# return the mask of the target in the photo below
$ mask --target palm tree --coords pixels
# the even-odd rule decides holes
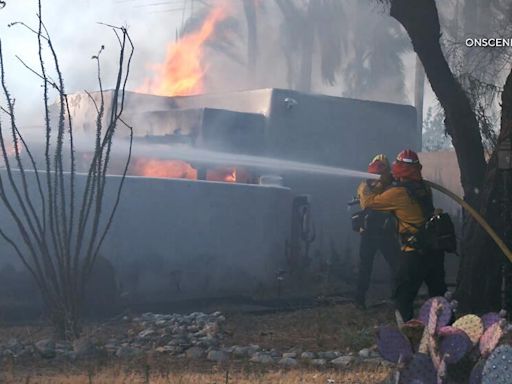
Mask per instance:
[[[341,65],[342,47],[343,41],[339,33],[339,25],[344,19],[344,11],[342,3],[336,0],[311,0],[302,2],[290,0],[275,0],[283,16],[283,22],[281,26],[281,42],[288,69],[288,84],[290,88],[296,88],[303,91],[311,91],[311,83],[313,68],[313,58],[315,51],[315,44],[319,45],[320,53],[321,73],[324,80],[332,85],[336,82],[336,75]]]

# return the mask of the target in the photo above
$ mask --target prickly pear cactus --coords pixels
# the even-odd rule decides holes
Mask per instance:
[[[436,324],[437,329],[447,325],[450,321],[452,316],[452,310],[449,302],[443,297],[434,297],[426,301],[420,309],[419,315],[419,319],[426,327],[429,323],[429,319],[431,314],[432,305],[437,305],[441,307],[438,313],[437,326]]]
[[[421,308],[419,320],[412,320],[400,326],[400,330],[392,327],[382,327],[379,332],[378,345],[382,357],[398,364],[399,384],[459,384],[463,383],[478,384],[512,384],[512,324],[507,322],[505,312],[485,314],[482,318],[475,315],[466,315],[455,321],[451,326],[447,325],[455,312],[453,302],[441,297],[435,297],[427,301]],[[413,355],[413,350],[418,352]]]
[[[391,362],[397,363],[399,360],[404,361],[409,360],[413,353],[411,344],[404,334],[403,334],[396,328],[389,326],[384,326],[379,328],[377,338],[377,344],[380,355],[385,359]]]
[[[499,313],[494,312],[490,312],[485,314],[481,317],[484,327],[485,331],[486,330],[491,326],[496,323],[500,321],[502,318]]]
[[[504,334],[505,320],[500,319],[500,321],[490,326],[484,333],[480,339],[479,347],[481,355],[485,357],[489,355],[497,346],[500,340]]]
[[[463,331],[457,328],[449,326],[445,326],[438,331],[440,341],[439,344],[439,354],[444,357],[445,362],[448,364],[454,364],[460,361],[470,350],[474,346],[468,335]]]
[[[399,384],[409,384],[413,383],[420,384],[437,384],[437,374],[431,359],[428,355],[419,353],[415,354],[409,364],[401,371],[400,376]]]
[[[512,346],[508,345],[501,345],[493,351],[485,363],[482,374],[482,384],[508,384],[512,383]]]
[[[478,316],[470,314],[462,317],[453,323],[453,327],[458,328],[464,331],[469,337],[475,346],[479,340],[483,333],[484,329],[483,322]]]

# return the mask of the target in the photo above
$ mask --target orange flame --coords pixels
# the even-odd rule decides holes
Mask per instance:
[[[237,181],[237,170],[232,168],[220,168],[216,169],[208,170],[207,175],[207,180],[212,181],[221,181],[231,183],[236,183]]]
[[[189,164],[183,161],[177,160],[162,160],[138,158],[133,162],[132,171],[135,175],[158,178],[168,178],[197,179],[197,171]]]
[[[204,92],[204,77],[206,73],[206,69],[203,63],[204,51],[204,45],[212,36],[218,23],[227,17],[224,7],[215,7],[208,15],[205,21],[199,30],[193,33],[186,35],[176,42],[168,44],[165,62],[162,64],[152,65],[156,74],[152,79],[146,79],[144,84],[138,91],[164,96],[175,96],[196,94]]]

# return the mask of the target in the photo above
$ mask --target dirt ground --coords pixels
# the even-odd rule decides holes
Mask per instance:
[[[302,364],[298,368],[283,369],[275,365],[264,366],[246,361],[233,361],[220,365],[204,361],[200,362],[173,358],[155,354],[127,362],[112,358],[77,363],[55,360],[17,361],[11,358],[3,358],[0,368],[0,383],[54,384],[145,383],[219,384],[224,383],[279,383],[283,384],[302,383],[314,384],[361,383],[382,383],[391,375],[391,369],[377,364],[357,363],[343,369],[318,368]],[[240,345],[257,344],[264,348],[276,348],[284,351],[295,346],[312,352],[333,350],[356,353],[363,348],[371,348],[374,344],[375,326],[392,322],[392,312],[389,307],[383,306],[364,311],[358,310],[351,304],[318,307],[297,311],[260,314],[226,314],[224,345]],[[41,326],[19,327],[0,327],[0,343],[14,336],[23,340],[38,339],[48,336],[51,332],[48,327]],[[98,326],[90,323],[85,332],[105,339],[127,331],[121,323]]]

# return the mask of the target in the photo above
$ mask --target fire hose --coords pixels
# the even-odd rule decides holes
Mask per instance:
[[[483,217],[470,205],[461,198],[451,191],[444,187],[430,181],[425,181],[427,185],[436,190],[446,195],[451,198],[455,201],[461,206],[473,217],[495,242],[508,259],[512,262],[512,252],[501,238],[493,229]]]

